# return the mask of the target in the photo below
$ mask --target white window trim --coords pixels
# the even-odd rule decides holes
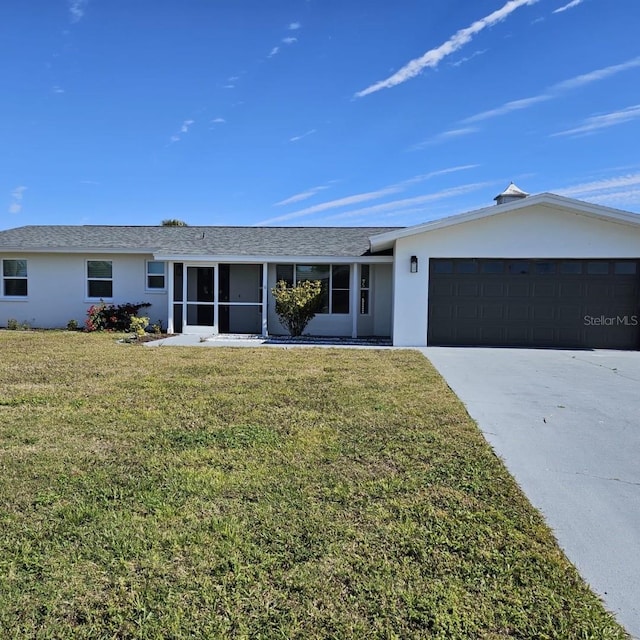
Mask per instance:
[[[162,260],[145,260],[145,266],[144,285],[145,293],[154,294],[166,294],[168,290],[167,262],[167,261]],[[164,271],[163,275],[164,279],[164,288],[150,288],[148,285],[150,275],[157,276],[161,274],[150,274],[148,265],[151,263],[157,263],[164,263]]]
[[[96,258],[85,259],[85,301],[93,303],[103,301],[113,301],[114,298],[113,293],[113,260],[108,260]],[[89,277],[88,270],[88,262],[111,262],[112,272],[111,278],[103,278]],[[112,283],[112,295],[109,297],[91,297],[89,294],[89,280],[94,281],[107,281]]]
[[[1,283],[0,298],[6,301],[10,301],[23,302],[28,301],[29,293],[28,260],[25,258],[3,258],[0,262],[0,276],[2,281]],[[27,276],[4,276],[4,261],[19,261],[24,260],[26,264],[27,272]],[[5,287],[5,282],[7,279],[12,280],[25,280],[27,283],[27,295],[4,295]]]

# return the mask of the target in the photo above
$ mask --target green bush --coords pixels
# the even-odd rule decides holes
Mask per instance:
[[[7,329],[10,330],[18,330],[20,329],[20,325],[16,318],[9,318],[7,322]]]
[[[88,332],[102,330],[127,332],[131,331],[131,322],[132,318],[136,317],[139,310],[143,308],[150,307],[151,303],[127,303],[119,305],[108,305],[102,302],[91,306],[87,312],[87,319],[85,322],[85,327]]]
[[[138,337],[143,337],[146,333],[146,329],[149,324],[149,317],[130,316],[130,324],[129,331],[134,334]]]
[[[291,286],[281,279],[271,291],[276,303],[275,310],[281,323],[288,329],[291,336],[300,336],[308,324],[321,309],[323,288],[321,281],[301,281],[295,286]]]

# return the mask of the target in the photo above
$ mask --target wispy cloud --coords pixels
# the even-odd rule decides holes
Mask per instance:
[[[640,67],[640,55],[622,63],[595,70],[558,83],[552,86],[551,90],[559,92],[578,88],[607,78],[630,69]]]
[[[179,132],[171,136],[170,140],[172,144],[181,140],[181,136],[188,133],[189,129],[196,121],[192,119],[188,119],[183,121],[182,125],[180,127]]]
[[[584,2],[584,0],[572,0],[572,1],[565,5],[557,9],[552,12],[554,14],[560,13],[573,8],[576,7]]]
[[[613,65],[573,77],[550,86],[538,95],[508,102],[496,108],[481,112],[462,120],[462,123],[473,123],[507,114],[519,110],[527,109],[533,105],[553,99],[568,91],[582,87],[592,83],[600,81],[624,71],[640,66],[640,56],[619,64]]]
[[[449,174],[472,169],[479,167],[481,165],[475,164],[467,164],[465,165],[459,165],[438,170],[433,171],[410,178],[399,183],[396,185],[404,188],[433,178]]]
[[[57,85],[56,85],[52,88],[52,92],[56,94],[61,94],[65,93],[65,90],[59,86]]]
[[[8,213],[13,214],[19,214],[22,209],[22,203],[25,192],[27,188],[26,186],[17,186],[11,193],[11,198],[8,210]]]
[[[423,205],[435,202],[441,200],[465,194],[493,185],[496,182],[480,182],[476,183],[472,183],[442,190],[437,192],[409,198],[402,199],[358,209],[331,216],[326,220],[334,220],[358,217],[370,216],[380,214],[405,215],[407,212],[406,208],[411,208],[411,212],[418,212],[425,209],[415,209],[416,205]]]
[[[464,123],[473,123],[499,116],[515,111],[525,109],[535,104],[552,99],[552,95],[548,94],[541,94],[539,95],[517,100],[510,101],[496,108],[479,113],[463,120]]]
[[[295,37],[286,37],[282,39],[282,43],[289,45],[295,43],[299,40]]]
[[[273,56],[277,55],[280,50],[280,47],[278,46],[274,46],[276,47],[273,47],[267,57],[270,58],[275,57]]]
[[[594,194],[601,194],[604,198],[604,193],[616,192],[621,189],[627,190],[630,187],[640,186],[640,173],[634,173],[625,175],[612,177],[580,184],[566,188],[554,189],[553,192],[559,195],[576,198],[587,197],[591,199]]]
[[[226,123],[226,120],[223,118],[219,117],[212,120],[211,119],[211,123],[215,124],[219,124]]]
[[[490,14],[478,20],[468,27],[457,32],[441,45],[428,51],[422,56],[411,61],[394,74],[385,79],[375,83],[356,93],[354,97],[361,98],[384,89],[390,88],[403,83],[417,76],[426,68],[436,68],[443,59],[460,49],[471,41],[473,37],[486,28],[490,27],[504,20],[512,13],[522,6],[535,4],[538,0],[509,0],[504,6]]]
[[[618,111],[586,118],[579,126],[552,134],[551,137],[585,135],[593,133],[602,129],[628,122],[635,119],[640,118],[640,105],[635,105]]]
[[[282,222],[319,213],[333,209],[356,204],[373,200],[401,191],[401,187],[396,185],[375,191],[362,193],[311,206],[304,209],[272,218],[258,223],[258,225],[264,225]]]
[[[445,142],[449,140],[466,136],[474,133],[480,130],[476,127],[464,127],[445,131],[411,147],[412,150],[418,150],[425,147]]]
[[[289,139],[290,142],[296,142],[307,137],[316,133],[318,131],[315,129],[311,129],[303,134],[295,136]]]
[[[329,188],[326,184],[321,186],[314,187],[302,192],[294,195],[284,200],[277,202],[272,206],[283,206],[303,201],[308,199],[325,190]]]
[[[465,170],[476,167],[478,165],[459,165],[461,166],[451,167],[416,176],[400,182],[375,191],[366,192],[345,197],[322,203],[260,222],[257,224],[271,224],[283,222],[339,208],[356,205],[378,199],[395,194],[400,193],[410,186],[427,180],[434,177]],[[425,197],[431,197],[431,194]]]
[[[68,0],[68,7],[72,24],[80,21],[84,16],[86,6],[89,0]]]
[[[640,189],[632,189],[628,190],[618,191],[612,193],[592,196],[588,198],[589,201],[598,204],[603,204],[609,206],[617,205],[620,206],[627,206],[640,205]]]
[[[301,23],[299,22],[293,22],[288,25],[288,30],[292,30],[293,31],[297,30],[301,28]]]
[[[451,63],[451,66],[458,67],[467,62],[478,56],[482,55],[488,51],[486,49],[476,51],[470,55],[462,58],[456,61]]]

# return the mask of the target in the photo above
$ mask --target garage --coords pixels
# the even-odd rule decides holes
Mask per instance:
[[[640,261],[620,259],[577,259],[433,258],[429,260],[428,311],[428,345],[466,345],[582,348],[638,349],[640,345],[640,300],[639,289]]]

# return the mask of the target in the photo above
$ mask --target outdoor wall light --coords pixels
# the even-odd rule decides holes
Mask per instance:
[[[410,272],[413,273],[417,273],[418,271],[418,260],[417,256],[413,255],[410,259]]]

